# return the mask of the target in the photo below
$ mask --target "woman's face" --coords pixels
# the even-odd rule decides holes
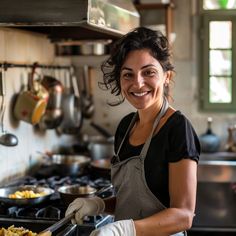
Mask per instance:
[[[160,63],[153,57],[151,55],[147,49],[143,49],[141,50],[137,50],[130,52],[127,56],[121,69],[121,76],[120,81],[122,93],[129,102],[137,109],[146,109],[151,107],[155,107],[159,106],[162,101],[164,90],[164,84],[169,82],[170,72],[164,72],[162,67]]]

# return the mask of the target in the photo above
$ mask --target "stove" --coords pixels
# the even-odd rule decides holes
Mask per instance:
[[[34,185],[53,188],[55,191],[51,196],[49,200],[33,206],[10,206],[0,202],[0,227],[8,227],[12,225],[16,227],[22,226],[35,232],[40,232],[58,221],[64,217],[67,206],[62,200],[57,190],[59,187],[67,185],[72,185],[76,184],[81,186],[90,185],[98,190],[111,184],[110,180],[107,178],[94,176],[88,173],[82,176],[64,176],[52,175],[46,166],[44,169],[37,172],[37,174],[30,176],[25,176],[15,180],[1,187],[28,185]],[[107,224],[113,222],[113,216],[109,215],[98,215],[94,216],[87,216],[83,219],[82,223],[78,225],[68,224],[52,234],[57,236],[64,235],[72,236],[75,235],[86,236],[90,234],[92,230]],[[111,189],[99,195],[103,198],[108,197],[113,195],[113,190]],[[46,167],[48,171],[44,171]],[[41,174],[45,172],[47,175]]]

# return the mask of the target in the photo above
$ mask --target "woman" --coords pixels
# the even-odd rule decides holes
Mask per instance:
[[[123,118],[118,126],[115,137],[115,155],[112,160],[111,177],[116,193],[116,197],[103,200],[97,197],[90,199],[77,199],[69,206],[66,214],[76,210],[75,219],[78,223],[83,216],[98,214],[104,212],[115,214],[115,222],[95,230],[91,235],[149,236],[154,235],[184,235],[184,231],[191,227],[195,209],[197,176],[197,164],[200,152],[200,146],[198,138],[192,126],[187,118],[168,104],[169,94],[169,87],[173,73],[173,66],[170,61],[170,52],[167,40],[162,34],[140,26],[123,37],[114,45],[109,58],[102,66],[105,88],[111,89],[111,93],[122,97],[119,103],[126,99],[138,112],[129,114]]]

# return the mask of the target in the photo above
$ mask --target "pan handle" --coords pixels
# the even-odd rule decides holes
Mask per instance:
[[[102,188],[95,193],[96,196],[98,196],[103,193],[113,188],[113,185],[111,184],[108,186],[106,186]]]
[[[105,138],[110,139],[114,136],[105,129],[99,125],[93,122],[91,122],[90,125],[94,128],[105,137]]]

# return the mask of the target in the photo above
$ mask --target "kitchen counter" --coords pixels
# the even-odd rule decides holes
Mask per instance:
[[[201,153],[200,158],[200,162],[203,161],[217,160],[222,161],[236,161],[236,153],[232,152],[216,152],[212,153]]]
[[[233,236],[233,235],[235,236],[236,233],[234,232],[229,232],[225,231],[219,232],[213,231],[209,232],[205,231],[189,231],[187,232],[188,236]]]
[[[193,222],[193,227],[188,234],[191,236],[200,236],[204,235],[211,236],[215,235],[219,236],[236,235],[236,220],[235,216],[236,208],[236,193],[235,189],[236,183],[236,153],[224,152],[218,152],[216,153],[202,153],[200,157],[198,168],[198,185],[197,190],[196,215]]]
[[[218,152],[214,153],[201,153],[198,168],[198,182],[214,182],[229,183],[236,182],[236,153],[226,152]]]

